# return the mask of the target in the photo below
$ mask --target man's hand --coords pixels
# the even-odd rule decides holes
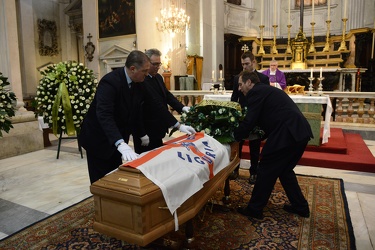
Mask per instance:
[[[185,106],[182,108],[182,112],[187,113],[190,111],[190,107],[186,106]]]
[[[178,131],[185,133],[189,135],[194,134],[196,133],[195,129],[190,126],[188,126],[181,124],[178,129],[180,130]]]
[[[125,161],[130,161],[138,158],[138,154],[135,153],[132,148],[131,148],[125,143],[123,142],[118,145],[117,149],[122,155],[122,160]]]
[[[147,134],[146,135],[140,138],[142,142],[141,143],[142,146],[148,146],[150,142],[150,140]]]

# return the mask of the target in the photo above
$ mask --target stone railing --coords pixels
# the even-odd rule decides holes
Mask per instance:
[[[375,124],[374,113],[375,115],[375,92],[345,92],[329,91],[325,91],[322,93],[329,96],[332,103],[333,108],[332,117],[331,119],[336,122],[352,123],[365,124]],[[184,105],[191,106],[196,104],[200,102],[206,94],[212,94],[212,91],[200,91],[196,90],[186,91],[177,91],[173,90],[170,92],[178,98]],[[227,91],[226,94],[231,94],[231,91]],[[175,114],[177,113],[171,111]]]

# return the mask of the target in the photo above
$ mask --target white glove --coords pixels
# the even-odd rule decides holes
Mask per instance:
[[[194,134],[196,133],[195,129],[190,126],[188,126],[181,124],[179,128],[178,128],[180,132],[181,132],[185,133],[189,135]]]
[[[185,105],[182,109],[182,112],[188,113],[190,111],[190,107],[186,106]]]
[[[138,158],[138,154],[135,153],[132,148],[131,148],[125,143],[120,143],[117,148],[117,149],[122,155],[122,160],[125,161],[130,161]]]
[[[141,143],[142,146],[148,146],[150,142],[150,140],[147,134],[146,135],[140,138],[142,142]]]

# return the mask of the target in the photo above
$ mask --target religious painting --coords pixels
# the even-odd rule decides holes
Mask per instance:
[[[237,5],[241,5],[241,0],[227,0],[227,2],[233,4]]]
[[[57,33],[57,29],[56,22],[43,19],[39,19],[37,20],[38,24],[39,46],[39,54],[42,56],[53,56],[58,55],[59,51],[58,50]]]
[[[99,38],[104,38],[118,36],[127,35],[136,33],[135,22],[135,0],[98,0],[99,29]]]
[[[312,6],[312,2],[314,1],[314,5],[316,6],[321,5],[325,5],[327,4],[327,0],[304,0],[303,3],[304,1],[304,6]],[[294,6],[300,7],[301,3],[301,0],[296,0],[296,5]]]

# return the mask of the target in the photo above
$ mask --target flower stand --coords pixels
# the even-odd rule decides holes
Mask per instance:
[[[58,139],[58,143],[57,158],[55,159],[59,159],[59,155],[61,147],[61,141],[64,139],[77,139],[78,147],[79,153],[80,151],[81,158],[83,158],[82,148],[78,141],[78,135],[76,136],[63,137],[61,132],[59,137]]]

